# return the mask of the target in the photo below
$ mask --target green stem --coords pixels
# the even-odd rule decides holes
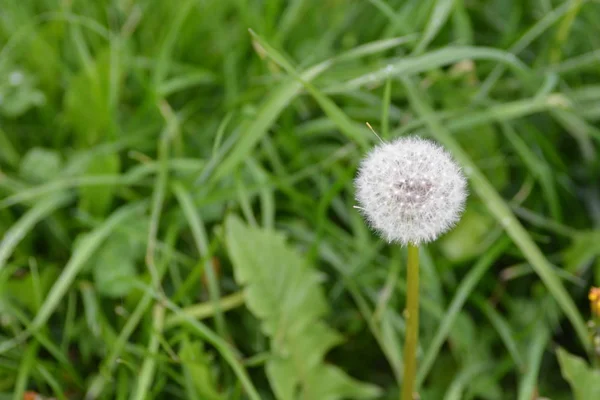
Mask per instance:
[[[413,391],[416,373],[416,354],[418,345],[419,325],[419,250],[417,246],[409,244],[408,248],[407,279],[406,320],[406,331],[404,351],[404,374],[402,386],[402,393],[401,400],[413,400]]]

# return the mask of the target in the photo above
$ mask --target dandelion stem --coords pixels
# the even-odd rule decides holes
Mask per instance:
[[[407,281],[406,318],[407,319],[404,352],[404,374],[401,395],[401,400],[414,400],[413,391],[416,373],[416,354],[418,345],[419,323],[419,250],[416,245],[408,244]]]

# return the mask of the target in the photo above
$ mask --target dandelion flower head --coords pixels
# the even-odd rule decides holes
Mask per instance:
[[[376,230],[389,242],[418,245],[432,241],[455,225],[462,213],[467,195],[467,187],[466,180],[460,168],[445,149],[434,142],[413,136],[400,138],[395,141],[378,145],[362,160],[355,182],[357,199],[361,211],[371,226]]]

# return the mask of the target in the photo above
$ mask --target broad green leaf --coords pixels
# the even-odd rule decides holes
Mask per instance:
[[[438,241],[438,244],[445,257],[454,262],[463,262],[473,258],[482,252],[482,242],[493,226],[494,222],[492,218],[488,215],[479,211],[473,202],[470,203],[457,226]]]
[[[4,162],[11,167],[15,167],[19,162],[21,156],[17,151],[8,134],[0,126],[0,162]]]
[[[600,398],[600,371],[594,370],[588,366],[586,362],[580,358],[569,353],[560,347],[557,351],[558,359],[563,376],[569,383],[573,391],[575,400],[588,400]]]
[[[467,129],[455,136],[457,141],[464,149],[468,149],[469,157],[478,165],[480,169],[485,170],[486,176],[495,188],[502,190],[509,181],[509,170],[508,165],[502,156],[498,156],[501,150],[500,135],[489,125],[482,125],[472,129]]]
[[[565,269],[571,273],[577,274],[581,274],[583,269],[587,267],[596,257],[600,256],[600,230],[582,232],[575,236],[572,243],[564,252],[564,259]]]
[[[319,282],[319,274],[298,254],[287,244],[283,235],[274,231],[246,226],[237,216],[230,216],[226,221],[226,236],[229,253],[233,264],[236,281],[245,287],[246,303],[251,312],[261,320],[263,332],[270,338],[272,358],[267,364],[267,374],[271,385],[278,399],[317,399],[372,398],[378,395],[379,389],[374,386],[357,382],[335,367],[324,365],[323,358],[330,349],[341,341],[339,334],[325,324],[322,319],[328,310],[325,296]]]
[[[15,303],[22,304],[28,311],[35,312],[38,306],[38,302],[47,292],[58,275],[57,268],[52,265],[46,265],[40,269],[39,276],[30,273],[18,280],[9,280],[0,285],[0,292],[5,294],[8,298],[15,299]]]
[[[121,230],[117,230],[109,237],[98,251],[97,255],[91,262],[90,267],[92,270],[95,286],[99,293],[108,297],[121,297],[127,295],[135,286],[135,278],[137,275],[136,262],[140,261],[144,253],[142,243],[134,238],[130,232],[145,232],[148,228],[148,221],[145,219],[139,219],[128,223],[129,231],[125,232]]]
[[[37,89],[36,79],[24,71],[17,69],[8,71],[0,70],[0,115],[10,118],[15,118],[21,116],[33,108],[42,106],[46,101],[44,93]]]
[[[87,212],[97,217],[103,217],[110,208],[112,204],[115,194],[116,186],[83,186],[79,188],[80,199],[79,208],[83,211]],[[99,155],[93,158],[88,165],[84,175],[89,176],[102,176],[107,174],[112,175],[118,174],[120,170],[120,160],[117,154],[112,153]]]
[[[118,297],[125,296],[133,287],[133,279],[136,275],[136,269],[135,264],[128,253],[129,248],[126,243],[110,240],[99,253],[95,260],[93,271],[95,285],[99,293],[108,297]]]
[[[96,144],[100,140],[106,137],[110,131],[112,115],[109,102],[110,74],[110,49],[105,49],[98,54],[95,60],[87,60],[87,64],[72,78],[64,97],[64,117],[66,121],[73,129],[79,144],[84,146]]]
[[[44,183],[54,178],[56,178],[60,171],[62,162],[60,155],[57,151],[36,147],[29,150],[21,161],[19,168],[21,176],[31,182],[38,183]]]

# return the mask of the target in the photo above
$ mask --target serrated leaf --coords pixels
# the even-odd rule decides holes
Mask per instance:
[[[318,276],[314,271],[307,269],[305,264],[297,254],[287,247],[283,235],[273,232],[247,228],[237,217],[232,217],[227,220],[227,234],[230,254],[234,263],[234,272],[237,283],[246,285],[246,303],[251,311],[262,320],[264,332],[270,336],[282,331],[280,325],[285,325],[287,331],[295,329],[308,321],[314,321],[326,313],[327,309],[325,298],[318,285]]]
[[[246,286],[245,295],[246,303],[251,312],[261,320],[263,332],[270,338],[272,357],[266,364],[267,376],[277,398],[281,400],[304,399],[336,400],[344,398],[363,399],[375,397],[380,393],[379,388],[355,380],[336,367],[324,364],[323,359],[326,353],[341,341],[340,335],[321,320],[328,310],[326,299],[320,284],[319,274],[306,263],[304,259],[286,244],[284,236],[274,231],[246,226],[237,216],[230,216],[226,221],[226,234],[229,253],[233,264],[235,277],[238,283]]]
[[[586,362],[580,358],[569,353],[560,347],[557,352],[558,359],[563,377],[568,381],[575,395],[575,400],[587,400],[600,398],[600,371],[594,370],[588,366]]]
[[[322,364],[312,370],[306,382],[306,386],[311,392],[307,391],[304,398],[308,399],[331,400],[336,400],[341,398],[366,399],[370,399],[381,395],[379,388],[372,385],[366,385],[344,374],[341,370],[330,365]]]
[[[291,400],[295,398],[295,395],[297,383],[297,378],[295,368],[291,360],[287,359],[272,357],[274,358],[268,361],[265,367],[268,379],[277,399],[282,400]]]

